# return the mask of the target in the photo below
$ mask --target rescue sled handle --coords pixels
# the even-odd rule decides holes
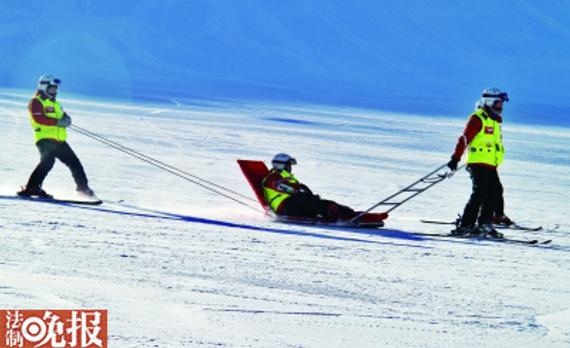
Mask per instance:
[[[388,213],[396,209],[404,203],[430,188],[436,184],[454,175],[455,171],[441,171],[445,168],[447,168],[447,164],[444,164],[433,171],[413,183],[405,188],[399,191],[377,203],[368,209],[355,216],[351,221],[357,221],[360,217],[369,212],[382,205],[391,206],[385,213]],[[463,164],[457,168],[458,170],[466,166]],[[398,200],[397,196],[402,196]],[[397,200],[392,201],[395,197]]]

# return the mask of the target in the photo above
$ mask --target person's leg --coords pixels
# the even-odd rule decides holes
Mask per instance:
[[[508,226],[515,224],[505,213],[504,189],[497,172],[497,181],[498,185],[497,196],[497,203],[493,218],[493,223],[497,225],[501,225]]]
[[[483,200],[485,196],[485,191],[484,168],[472,166],[467,168],[468,172],[469,171],[472,183],[472,192],[470,197],[465,207],[461,218],[460,227],[470,227],[474,226],[477,220]]]
[[[31,191],[41,188],[42,185],[47,175],[54,165],[57,151],[58,143],[55,141],[47,139],[44,139],[37,142],[36,145],[39,151],[40,155],[40,161],[30,176],[26,188]]]
[[[60,147],[56,157],[66,165],[70,169],[78,190],[82,191],[83,190],[88,189],[88,180],[84,171],[84,169],[79,159],[68,144],[65,141]]]
[[[499,217],[503,217],[505,215],[504,210],[504,189],[497,172],[498,192],[497,203],[495,212],[495,216]]]
[[[318,215],[322,215],[323,209],[319,199],[315,195],[304,194],[302,195],[295,195],[285,200],[283,208],[281,213],[285,215],[301,217],[314,218],[318,216]]]
[[[479,218],[479,225],[490,224],[492,223],[494,214],[500,209],[502,210],[502,207],[499,207],[500,203],[502,200],[502,187],[500,179],[499,181],[499,176],[496,170],[489,169],[485,172],[486,194],[484,197],[481,208],[481,215]]]
[[[327,200],[320,200],[320,210],[323,215],[329,220],[333,221],[342,220],[348,220],[355,216],[355,211],[347,206],[341,205],[333,201]]]
[[[482,181],[483,192],[481,206],[481,211],[478,222],[480,226],[485,225],[491,224],[493,216],[496,210],[500,194],[499,189],[500,183],[498,177],[497,171],[492,169],[481,168],[485,170],[482,173]]]
[[[307,194],[303,195],[298,195],[290,197],[286,201],[281,214],[286,215],[313,218],[320,217],[327,221],[333,222],[339,220],[344,220],[352,218],[355,214],[353,210],[350,208],[329,200],[322,200],[319,196]]]

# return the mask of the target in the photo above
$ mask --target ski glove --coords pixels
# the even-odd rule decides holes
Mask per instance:
[[[279,183],[281,184],[277,185],[277,190],[281,192],[290,193],[292,194],[295,193],[295,189],[289,185],[288,185],[284,183]]]
[[[447,164],[447,165],[452,171],[456,171],[457,169],[459,160],[456,159],[452,157],[450,161]]]
[[[313,194],[311,190],[305,185],[301,184],[302,185],[298,188],[298,192],[302,194],[311,194],[311,195]]]
[[[57,126],[60,127],[69,127],[71,124],[72,123],[70,115],[64,114],[63,118],[59,119],[57,122]]]

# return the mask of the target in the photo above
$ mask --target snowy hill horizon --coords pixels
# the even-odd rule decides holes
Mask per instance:
[[[570,68],[567,63],[570,53],[570,4],[565,2],[503,1],[481,1],[477,3],[360,1],[356,2],[306,1],[280,2],[268,1],[190,1],[172,0],[167,2],[53,1],[46,3],[6,1],[1,16],[3,28],[0,40],[1,57],[0,88],[33,89],[38,76],[49,73],[63,78],[65,93],[133,100],[179,98],[266,101],[340,105],[406,113],[463,118],[470,112],[481,91],[493,85],[508,91],[512,99],[505,112],[508,122],[570,126]]]

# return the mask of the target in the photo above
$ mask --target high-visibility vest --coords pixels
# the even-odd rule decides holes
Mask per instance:
[[[483,109],[477,109],[473,114],[481,119],[482,127],[478,134],[473,139],[469,145],[467,164],[485,164],[493,166],[499,166],[503,161],[504,154],[505,150],[502,141],[501,126],[499,122],[488,116]]]
[[[61,142],[66,141],[67,137],[66,127],[62,127],[45,125],[35,122],[30,110],[29,114],[32,127],[34,130],[35,143],[43,139],[53,139]],[[59,102],[53,101],[48,98],[44,99],[39,95],[33,98],[36,99],[43,105],[43,111],[45,116],[51,118],[58,120],[63,118],[64,112]]]
[[[270,174],[263,180],[263,184],[264,196],[266,201],[274,212],[276,212],[283,201],[292,195],[289,193],[278,191],[274,189],[270,188],[265,185],[266,179],[272,174]],[[293,174],[284,170],[278,170],[273,172],[277,172],[282,178],[286,180],[290,183],[294,183],[296,184],[300,182],[295,178]]]

